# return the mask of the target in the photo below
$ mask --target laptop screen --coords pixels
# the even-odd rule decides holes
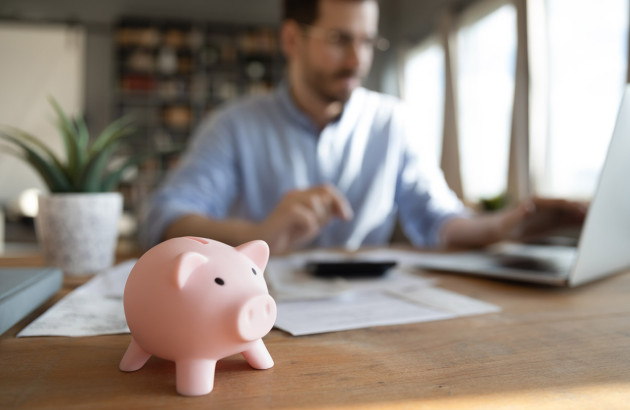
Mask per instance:
[[[590,281],[614,272],[630,267],[630,177],[630,119],[630,85],[626,85],[606,158],[599,179],[596,190],[591,202],[578,246],[578,256],[574,270],[569,279],[569,285],[573,286]]]

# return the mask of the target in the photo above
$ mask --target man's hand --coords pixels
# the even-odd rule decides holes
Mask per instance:
[[[291,191],[283,197],[271,214],[259,226],[258,236],[269,244],[272,253],[281,253],[301,246],[309,242],[335,217],[348,221],[353,218],[353,212],[347,199],[331,185],[320,185],[309,189]]]
[[[560,199],[535,198],[530,200],[525,201],[512,210],[506,211],[503,226],[503,235],[505,239],[520,240],[526,240],[547,234],[555,230],[563,228],[581,225],[584,221],[587,212],[587,208],[584,204]]]
[[[464,247],[480,247],[504,240],[513,240],[520,241],[534,238],[551,232],[557,229],[574,226],[578,226],[583,223],[587,210],[586,206],[580,203],[559,199],[534,198],[522,202],[514,208],[490,214],[483,214],[468,218],[456,218],[447,222],[442,230],[441,239],[444,246],[453,248]]]

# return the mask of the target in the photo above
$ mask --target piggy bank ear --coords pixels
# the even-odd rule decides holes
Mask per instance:
[[[268,261],[270,252],[267,243],[261,240],[255,240],[243,244],[235,248],[239,252],[249,257],[260,270],[261,272],[264,271]]]
[[[205,256],[196,252],[185,252],[177,257],[174,275],[174,284],[179,289],[183,288],[194,270],[201,265],[207,262],[208,260]]]

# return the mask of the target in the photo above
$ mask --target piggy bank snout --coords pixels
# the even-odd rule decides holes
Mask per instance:
[[[246,301],[241,307],[238,314],[237,330],[240,338],[246,341],[252,341],[260,338],[266,335],[271,329],[275,322],[277,314],[277,310],[275,302],[271,296],[266,294],[256,296]]]

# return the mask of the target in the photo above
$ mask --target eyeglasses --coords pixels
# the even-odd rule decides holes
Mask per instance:
[[[357,38],[352,34],[342,30],[331,29],[327,29],[320,27],[302,24],[302,27],[309,36],[320,38],[329,46],[344,52],[347,50],[359,41],[360,46],[367,50],[372,50],[385,51],[389,49],[390,43],[388,40],[380,36]]]

